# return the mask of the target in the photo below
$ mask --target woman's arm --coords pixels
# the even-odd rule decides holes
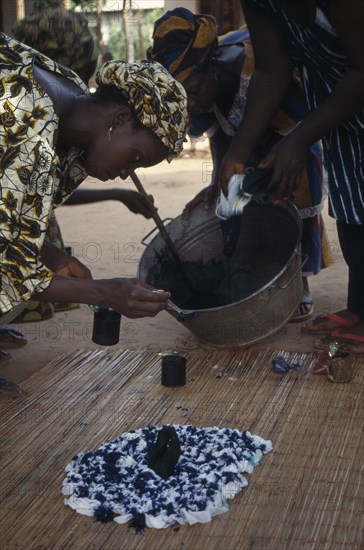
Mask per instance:
[[[278,110],[284,98],[290,84],[292,72],[292,62],[286,51],[276,30],[271,21],[253,10],[246,1],[241,0],[254,51],[255,68],[250,81],[246,106],[243,119],[233,139],[227,154],[222,163],[219,176],[219,183],[226,194],[228,180],[235,173],[243,173],[248,160],[270,122]]]
[[[313,144],[331,131],[357,114],[364,108],[364,3],[357,0],[330,0],[330,17],[333,25],[337,32],[342,48],[348,59],[348,69],[332,91],[316,110],[311,113],[296,129],[295,133],[308,146]]]
[[[154,200],[152,195],[145,196],[133,190],[117,188],[113,188],[111,189],[76,189],[63,204],[66,205],[78,205],[111,200],[115,200],[121,202],[132,212],[137,214],[141,214],[148,219],[152,217],[152,212],[155,208],[153,204]]]
[[[111,308],[130,318],[135,318],[145,316],[153,316],[167,307],[167,301],[170,297],[170,293],[166,292],[155,293],[153,288],[137,279],[129,278],[118,278],[93,281],[91,273],[80,261],[67,254],[50,243],[46,241],[41,249],[41,257],[46,266],[56,273],[48,287],[43,291],[34,295],[34,299],[41,301],[65,301],[98,305]]]
[[[46,239],[43,244],[41,251],[41,259],[45,266],[56,274],[66,277],[73,277],[91,279],[92,277],[90,270],[76,258],[70,255],[63,250],[54,245]]]
[[[344,3],[338,0],[331,0],[330,5],[330,13],[331,19],[337,31],[343,50],[348,59],[348,69],[325,100],[297,126],[295,130],[277,144],[267,156],[261,167],[274,167],[273,186],[277,200],[288,197],[296,190],[301,180],[301,175],[305,166],[309,146],[363,110],[364,100],[364,4],[355,0],[349,0]]]
[[[62,301],[66,300],[70,302],[99,305],[105,307],[109,307],[130,318],[135,318],[147,316],[154,316],[167,307],[167,301],[170,297],[170,293],[165,291],[155,292],[153,288],[137,279],[131,278],[121,278],[97,280],[66,277],[56,275],[52,280],[48,287],[42,292],[35,294],[32,298],[45,302]]]

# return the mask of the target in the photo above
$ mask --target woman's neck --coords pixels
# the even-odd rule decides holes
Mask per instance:
[[[34,64],[33,69],[33,76],[40,86],[50,98],[53,104],[54,109],[59,119],[59,129],[56,147],[58,152],[63,152],[72,147],[76,147],[86,151],[90,135],[90,119],[89,115],[90,95],[86,93],[74,82],[59,74],[44,69]]]
[[[72,107],[76,99],[86,95],[85,93],[76,83],[57,73],[49,71],[39,67],[35,62],[33,68],[33,76],[40,86],[50,98],[52,101],[56,114],[60,117],[66,114]]]

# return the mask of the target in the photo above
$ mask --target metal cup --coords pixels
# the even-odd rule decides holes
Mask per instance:
[[[329,358],[327,366],[327,375],[329,380],[334,383],[346,383],[351,381],[353,376],[352,361],[352,357],[347,353],[342,352],[338,351],[334,357]]]
[[[104,346],[109,346],[117,344],[119,342],[119,338],[121,318],[121,314],[108,308],[98,308],[94,313],[94,318],[92,339],[94,343]]]
[[[162,355],[162,365],[161,382],[163,386],[172,387],[178,387],[186,385],[186,358],[178,353],[167,353]]]

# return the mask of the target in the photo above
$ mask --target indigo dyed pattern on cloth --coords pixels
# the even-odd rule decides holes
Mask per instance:
[[[67,475],[63,483],[62,492],[66,496],[65,503],[80,514],[93,516],[102,521],[114,521],[118,523],[136,522],[145,527],[165,528],[175,523],[183,524],[206,523],[216,516],[229,510],[227,500],[233,498],[248,482],[242,473],[251,473],[263,456],[272,450],[272,443],[248,432],[214,427],[198,428],[188,425],[174,425],[181,447],[181,454],[173,475],[164,480],[148,467],[149,449],[155,444],[161,427],[150,426],[125,433],[113,441],[102,444],[96,451],[79,453],[66,467]]]

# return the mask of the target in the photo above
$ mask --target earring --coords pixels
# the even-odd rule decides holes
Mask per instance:
[[[110,144],[111,141],[111,136],[113,129],[112,125],[111,127],[110,125],[108,132],[108,138]]]

